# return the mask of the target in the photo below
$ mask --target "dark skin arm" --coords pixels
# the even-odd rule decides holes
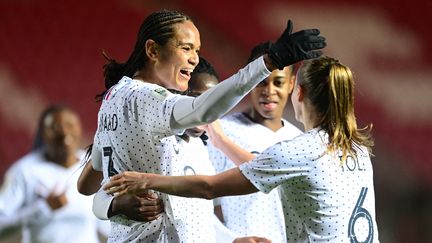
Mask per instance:
[[[112,200],[111,210],[108,214],[109,218],[110,217],[121,214],[132,220],[138,221],[145,222],[151,221],[157,219],[163,211],[164,207],[161,199],[154,194],[148,193],[144,193],[142,194],[127,194],[116,197]]]
[[[80,193],[84,195],[91,195],[95,193],[99,190],[101,181],[102,181],[103,177],[103,172],[99,171],[93,169],[91,161],[88,161],[85,165],[85,166],[78,180],[77,184],[77,188]]]
[[[158,218],[163,211],[163,207],[162,200],[158,198],[155,194],[143,193],[139,194],[130,194],[114,198],[107,216],[111,217],[120,214],[124,215],[130,219],[137,221],[147,222]],[[86,195],[92,195],[98,191],[103,178],[103,173],[100,171],[94,170],[90,160],[85,166],[78,180],[77,186],[79,193]]]

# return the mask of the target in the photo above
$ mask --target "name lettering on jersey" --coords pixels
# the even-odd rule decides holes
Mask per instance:
[[[366,171],[366,168],[364,162],[359,162],[358,158],[350,155],[347,155],[345,162],[342,167],[342,171],[356,171],[354,170],[361,171]],[[339,157],[342,162],[342,156],[339,156]]]
[[[99,130],[102,131],[116,131],[116,130],[118,126],[118,119],[116,114],[102,114],[99,121]]]

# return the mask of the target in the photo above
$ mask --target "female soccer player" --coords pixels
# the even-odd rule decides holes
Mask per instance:
[[[350,69],[332,58],[323,57],[304,62],[297,75],[294,90],[291,98],[297,120],[304,125],[305,133],[291,140],[280,142],[267,149],[252,161],[214,176],[166,176],[133,172],[127,172],[114,176],[104,188],[110,193],[124,193],[151,189],[175,195],[194,197],[213,198],[221,196],[246,194],[258,191],[269,192],[279,186],[285,215],[287,242],[378,242],[378,231],[375,218],[375,204],[372,166],[369,155],[373,144],[369,134],[370,130],[357,128],[354,110],[354,81]]]

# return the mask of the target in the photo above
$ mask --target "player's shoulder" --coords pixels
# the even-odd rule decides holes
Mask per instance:
[[[222,125],[231,126],[249,126],[252,124],[254,124],[245,114],[241,112],[236,112],[238,113],[234,113],[224,116],[221,120]]]
[[[31,151],[23,156],[13,163],[9,170],[10,171],[16,171],[14,172],[23,171],[31,171],[34,169],[32,168],[37,168],[43,160],[42,154],[38,151]]]
[[[290,139],[285,140],[281,142],[285,147],[294,148],[293,152],[298,150],[296,149],[302,149],[302,151],[307,151],[308,154],[321,154],[323,149],[324,150],[327,148],[328,138],[327,134],[317,129],[313,129],[306,132],[300,134]]]
[[[281,133],[285,134],[290,137],[293,138],[299,135],[303,134],[303,132],[297,127],[288,121],[284,119],[282,119],[283,126],[280,130]]]
[[[163,99],[168,96],[171,92],[165,88],[159,85],[153,83],[143,82],[137,82],[137,89],[139,92],[148,94],[154,98]]]

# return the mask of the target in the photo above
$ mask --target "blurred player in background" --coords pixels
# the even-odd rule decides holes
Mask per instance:
[[[91,213],[92,199],[79,194],[75,186],[81,170],[80,162],[85,152],[80,149],[82,134],[81,122],[76,112],[66,106],[54,105],[47,108],[41,115],[32,151],[20,159],[8,169],[0,193],[0,235],[5,235],[18,229],[22,230],[22,242],[50,242],[54,243],[81,242],[99,242],[98,231],[107,236],[110,226],[98,219]]]

